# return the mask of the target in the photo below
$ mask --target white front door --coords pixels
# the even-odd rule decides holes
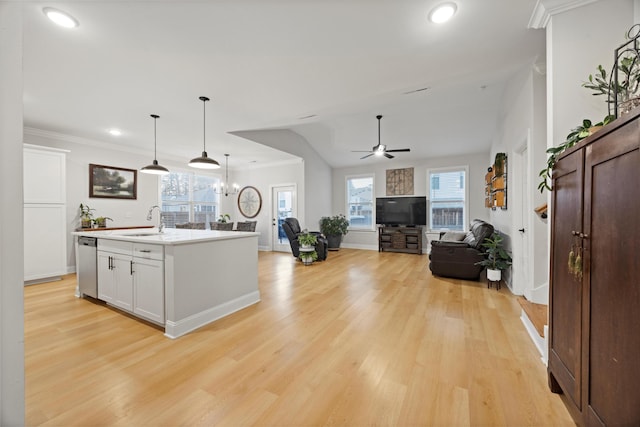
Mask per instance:
[[[291,248],[286,235],[282,227],[282,223],[285,218],[293,217],[297,219],[296,186],[294,185],[272,186],[272,251],[291,252]]]

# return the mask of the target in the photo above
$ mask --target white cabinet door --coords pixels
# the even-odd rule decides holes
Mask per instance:
[[[113,303],[115,294],[115,281],[113,272],[111,268],[112,262],[111,258],[113,254],[108,252],[98,251],[97,254],[98,287],[98,299],[99,299],[108,303]]]
[[[66,204],[65,188],[66,164],[66,150],[59,150],[42,147],[29,146],[24,148],[23,188],[24,196],[24,203]]]
[[[24,204],[24,280],[27,281],[66,274],[66,234],[64,225],[66,212],[65,205]]]
[[[98,267],[98,299],[102,300],[113,305],[128,311],[132,311],[133,305],[133,288],[132,265],[132,256],[102,251],[97,251]]]
[[[134,257],[134,313],[139,316],[160,324],[164,324],[165,319],[164,300],[164,263],[163,261]]]
[[[133,267],[132,262],[133,258],[131,256],[119,254],[112,254],[113,261],[112,270],[114,274],[114,288],[115,292],[112,304],[125,310],[129,311],[133,311]]]

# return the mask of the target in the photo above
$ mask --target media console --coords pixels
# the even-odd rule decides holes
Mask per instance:
[[[388,252],[397,252],[422,254],[422,226],[415,226],[411,227],[403,226],[379,226],[378,233],[379,252],[387,251]]]

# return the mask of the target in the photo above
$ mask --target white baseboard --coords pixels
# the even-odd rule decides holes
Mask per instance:
[[[526,330],[534,344],[538,350],[541,356],[541,360],[543,364],[547,365],[548,355],[547,351],[548,345],[547,341],[548,331],[548,327],[546,324],[544,327],[544,337],[541,337],[538,333],[535,327],[526,314],[522,309],[520,318]]]
[[[373,245],[357,244],[346,243],[342,242],[340,246],[349,249],[358,249],[367,250],[378,251],[378,247],[377,245]]]
[[[548,305],[549,293],[549,286],[548,282],[545,283],[534,288],[525,290],[525,297],[531,302],[538,304]]]
[[[212,322],[256,303],[260,302],[260,295],[259,291],[254,291],[227,302],[195,314],[183,319],[176,321],[166,321],[165,328],[165,335],[169,338],[174,339],[186,334],[196,329]]]

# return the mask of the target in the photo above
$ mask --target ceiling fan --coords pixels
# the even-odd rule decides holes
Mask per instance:
[[[387,153],[396,152],[410,152],[410,148],[401,149],[397,149],[387,150],[387,146],[380,143],[380,121],[383,116],[381,115],[375,116],[378,120],[378,144],[372,147],[372,150],[368,151],[356,150],[352,152],[363,152],[370,153],[360,158],[364,159],[369,157],[373,155],[379,156],[383,156],[383,155],[389,159],[393,159],[395,156]]]

